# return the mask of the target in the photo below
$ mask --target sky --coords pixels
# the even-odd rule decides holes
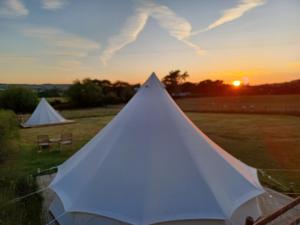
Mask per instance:
[[[70,83],[77,79],[91,78],[127,81],[131,83],[143,82],[153,71],[161,78],[173,70],[187,71],[190,76],[188,80],[194,82],[206,79],[221,79],[228,83],[234,80],[241,80],[249,84],[272,83],[300,79],[300,0],[294,0],[106,0],[0,0],[0,83]]]

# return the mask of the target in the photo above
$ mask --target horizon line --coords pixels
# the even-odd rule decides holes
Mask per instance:
[[[76,79],[73,81],[69,83],[52,83],[48,82],[42,83],[2,83],[0,80],[0,85],[71,85],[77,80],[81,81],[85,79],[98,80],[107,80],[113,83],[120,81],[125,82],[131,85],[141,84],[144,82],[127,82],[129,81],[119,79],[117,80],[112,81],[108,79],[100,79],[88,77],[86,77],[82,79]],[[250,84],[252,83],[245,84],[245,86],[256,86],[263,85],[278,84],[287,83],[300,80],[300,75],[298,79],[288,80],[279,81],[275,82],[260,83],[256,83]],[[220,80],[224,82],[224,84],[231,84],[231,82],[225,82],[224,80],[220,79],[211,79],[207,78],[209,79],[205,79],[197,81],[190,81],[186,80],[183,82],[198,83],[207,80],[211,80],[213,81]],[[160,80],[161,82],[161,79]]]

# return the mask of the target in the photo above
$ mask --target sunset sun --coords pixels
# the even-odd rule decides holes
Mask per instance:
[[[237,80],[236,80],[232,82],[232,85],[236,87],[239,87],[241,85],[241,81]]]

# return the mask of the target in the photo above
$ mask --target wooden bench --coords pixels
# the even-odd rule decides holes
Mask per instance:
[[[60,143],[59,141],[60,147],[60,149],[62,145],[72,145],[73,143],[73,137],[72,133],[62,133],[61,136]]]
[[[37,138],[37,144],[40,152],[43,148],[49,148],[51,144],[50,140],[48,135],[38,135]]]

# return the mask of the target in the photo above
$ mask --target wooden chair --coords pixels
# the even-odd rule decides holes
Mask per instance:
[[[60,143],[59,141],[60,147],[63,145],[72,145],[73,143],[73,137],[72,133],[62,133],[61,136]]]
[[[49,136],[47,135],[38,135],[37,138],[37,144],[40,152],[43,148],[49,148],[51,143],[50,144]]]
[[[20,124],[24,122],[25,118],[24,120],[24,115],[19,114],[15,116],[17,117],[16,118],[17,120]]]

